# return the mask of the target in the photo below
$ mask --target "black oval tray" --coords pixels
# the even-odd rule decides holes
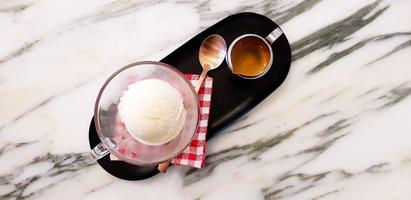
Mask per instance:
[[[207,75],[213,78],[213,87],[209,120],[209,125],[207,135],[207,140],[215,136],[217,133],[253,108],[282,84],[286,77],[290,68],[291,58],[291,54],[290,45],[284,33],[272,44],[273,52],[273,63],[271,69],[263,77],[253,80],[248,80],[242,79],[231,73],[225,61],[222,64],[218,69],[209,72]],[[225,39],[228,47],[234,39],[243,34],[252,33],[265,37],[278,26],[273,21],[266,17],[255,13],[246,12],[232,15],[225,18],[197,35],[164,58],[160,61],[170,65],[185,73],[200,74],[202,69],[198,59],[198,54],[201,43],[206,37],[212,34],[219,34]],[[112,175],[121,179],[130,180],[140,180],[148,178],[158,173],[156,166],[152,167],[142,167],[133,165],[120,161],[111,161],[108,155],[98,161],[101,167]],[[90,125],[89,137],[90,147],[92,148],[100,142],[96,133],[93,120]]]

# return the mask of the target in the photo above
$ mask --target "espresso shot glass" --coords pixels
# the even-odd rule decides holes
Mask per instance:
[[[267,73],[270,69],[272,65],[273,59],[273,51],[271,46],[284,32],[278,27],[269,34],[269,35],[264,38],[258,35],[254,34],[245,34],[238,37],[231,43],[228,49],[226,56],[226,61],[232,73],[237,75],[242,78],[247,79],[256,79],[261,77]]]

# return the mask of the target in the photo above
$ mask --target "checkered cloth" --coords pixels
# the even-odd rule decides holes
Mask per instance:
[[[212,78],[206,77],[200,89],[199,93],[200,113],[199,117],[198,127],[194,136],[189,146],[179,155],[172,160],[172,163],[178,165],[185,165],[197,168],[202,168],[204,167],[206,144],[206,136],[208,124],[209,115],[211,98],[212,88]],[[197,85],[199,75],[185,74],[186,78],[191,81],[192,85]]]
[[[206,77],[200,89],[198,94],[199,98],[200,109],[198,127],[194,136],[191,142],[182,152],[182,153],[175,157],[171,162],[176,165],[185,165],[197,168],[203,168],[204,166],[206,145],[206,136],[208,124],[209,115],[213,80],[209,77]],[[185,74],[185,76],[194,86],[197,85],[199,75]],[[136,156],[137,152],[132,151],[128,152],[124,146],[120,145],[119,151],[123,154],[129,154],[130,157]],[[118,130],[124,130],[122,131],[118,131],[119,133],[124,132],[125,128],[123,123],[121,123],[120,119],[116,119],[118,120]],[[122,133],[116,136],[121,141],[125,140],[125,137]],[[113,160],[120,160],[112,154],[110,154],[110,159]]]

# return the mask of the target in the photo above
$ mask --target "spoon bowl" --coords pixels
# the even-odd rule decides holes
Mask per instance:
[[[224,59],[226,54],[227,49],[225,41],[220,35],[214,34],[205,39],[202,43],[200,48],[199,55],[199,59],[200,63],[203,68],[203,69],[208,67],[210,71],[211,70],[215,69],[219,66],[220,66]]]

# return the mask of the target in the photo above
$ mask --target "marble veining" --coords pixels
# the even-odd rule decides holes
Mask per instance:
[[[0,2],[0,97],[0,199],[123,199],[128,198],[151,199],[340,199],[411,199],[411,173],[411,71],[409,63],[411,54],[411,0],[379,0],[349,1],[327,0],[231,0],[201,0],[197,1],[177,0],[166,1],[124,0],[65,0],[57,1],[7,0]],[[159,60],[190,38],[228,15],[247,11],[261,13],[280,24],[291,44],[293,57],[290,73],[283,85],[249,113],[207,143],[206,167],[201,171],[184,167],[173,167],[166,173],[141,182],[128,182],[111,177],[88,157],[88,128],[97,91],[109,74],[125,64],[139,60]]]

